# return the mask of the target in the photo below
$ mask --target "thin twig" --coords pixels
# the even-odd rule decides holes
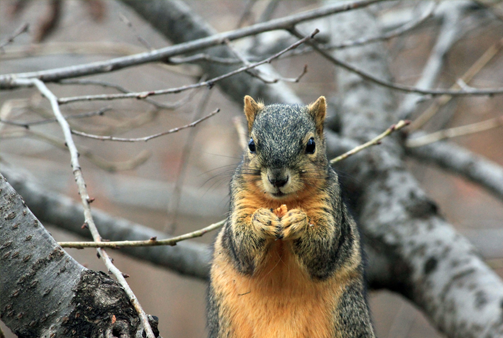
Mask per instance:
[[[503,116],[498,117],[490,119],[484,121],[471,124],[468,125],[441,130],[436,132],[419,137],[413,138],[409,138],[406,142],[406,147],[419,147],[445,139],[457,137],[467,135],[484,131],[496,128],[503,126]]]
[[[367,72],[331,55],[320,47],[318,43],[312,40],[305,42],[312,46],[316,51],[330,62],[349,71],[358,75],[363,78],[381,86],[407,93],[417,93],[430,96],[448,95],[455,96],[487,96],[503,94],[503,87],[495,88],[464,90],[434,89],[428,90],[391,82],[378,78]],[[293,35],[302,37],[303,35],[294,28],[289,30]]]
[[[434,11],[437,6],[437,2],[432,2],[429,7],[425,10],[423,14],[415,20],[412,20],[393,30],[381,35],[370,37],[363,37],[359,39],[354,40],[344,41],[340,43],[328,45],[324,45],[322,48],[326,50],[342,49],[352,47],[359,46],[367,44],[374,42],[388,40],[403,34],[412,30],[431,17]]]
[[[356,147],[349,151],[329,161],[331,165],[332,165],[349,157],[350,156],[355,154],[371,146],[380,144],[382,139],[388,136],[394,132],[401,129],[406,126],[410,124],[410,121],[401,120],[396,124],[391,126],[384,132],[373,139],[361,145]]]
[[[300,75],[295,78],[291,78],[277,77],[269,80],[261,76],[262,72],[258,69],[250,69],[245,72],[267,84],[272,84],[276,83],[280,81],[298,83],[303,76],[307,73],[307,63],[303,69]],[[249,66],[251,65],[250,61],[246,59],[246,58],[240,51],[236,49],[230,41],[226,38],[225,42],[227,46],[230,50],[244,65]]]
[[[0,118],[0,123],[1,123],[23,127],[29,129],[30,126],[47,124],[49,123],[58,122],[56,118],[45,119],[36,121],[25,121],[27,122],[3,120],[4,119]],[[97,111],[83,113],[79,114],[71,115],[64,115],[65,120],[66,119],[85,118],[95,116],[103,116],[105,112],[113,109],[109,107],[105,107]]]
[[[125,99],[129,98],[144,99],[150,96],[179,93],[191,89],[207,86],[211,88],[214,84],[214,83],[230,77],[234,75],[273,61],[275,59],[287,52],[296,48],[307,41],[314,38],[314,36],[320,32],[317,28],[313,33],[302,38],[298,41],[288,47],[277,53],[259,62],[248,65],[206,81],[204,81],[194,84],[182,86],[177,88],[173,88],[150,91],[136,92],[121,94],[112,94],[92,95],[61,98],[57,101],[61,104],[79,101],[112,100],[115,99]]]
[[[5,46],[14,41],[16,37],[26,32],[28,32],[29,28],[29,24],[28,23],[24,23],[16,29],[12,34],[1,42],[0,43],[0,48],[3,52]]]
[[[193,63],[203,61],[221,64],[228,65],[242,64],[242,61],[237,58],[226,58],[214,56],[208,54],[202,53],[192,55],[185,57],[173,57],[168,60],[167,63],[176,65],[180,64]]]
[[[147,240],[139,241],[121,241],[99,242],[92,242],[88,241],[80,242],[61,242],[57,243],[62,247],[69,248],[108,248],[106,247],[117,249],[125,247],[134,247],[157,246],[167,246],[165,245],[173,246],[177,243],[184,240],[200,237],[209,232],[219,228],[225,224],[225,219],[196,231],[179,236],[160,240],[154,237]]]
[[[89,229],[95,242],[101,242],[102,239],[96,226],[91,211],[90,204],[93,201],[88,194],[86,185],[78,159],[79,155],[78,151],[72,137],[70,127],[60,110],[57,97],[51,92],[43,82],[38,79],[15,79],[21,85],[34,85],[50,102],[53,112],[61,127],[65,138],[66,144],[70,152],[71,160],[71,165],[81,200],[84,210],[85,223]],[[105,249],[97,248],[98,254],[102,259],[106,267],[117,279],[127,294],[131,303],[138,313],[146,332],[148,338],[155,338],[145,313],[133,292],[126,281],[123,275],[113,264]]]
[[[107,88],[113,88],[120,92],[125,93],[131,93],[131,91],[122,86],[109,82],[100,80],[82,79],[72,79],[68,80],[64,80],[57,83],[63,84],[78,85],[94,85],[101,86]],[[159,109],[173,110],[178,108],[190,101],[193,97],[193,93],[189,93],[187,96],[175,102],[171,103],[160,103],[156,101],[146,97],[145,101]]]
[[[246,58],[240,51],[236,49],[229,39],[225,39],[225,43],[229,49],[241,62],[243,64],[247,66],[250,66],[251,64]],[[246,70],[246,74],[247,73],[253,77],[254,77],[260,80],[265,83],[270,84],[275,83],[279,81],[279,79],[268,80],[262,77],[261,73],[259,69],[250,69]]]
[[[489,47],[483,54],[460,78],[464,83],[468,83],[495,57],[499,52],[503,46],[503,38]],[[448,103],[452,98],[452,96],[446,95],[442,95],[435,100],[429,108],[425,110],[422,114],[413,121],[410,126],[410,131],[415,131],[421,128],[438,112],[440,108]],[[460,87],[458,83],[455,83],[450,89],[459,89]]]
[[[382,0],[360,0],[347,3],[338,3],[313,10],[277,19],[232,31],[223,33],[177,45],[171,46],[156,50],[110,60],[35,72],[19,73],[0,75],[0,89],[9,89],[21,85],[14,79],[25,78],[37,78],[46,82],[52,82],[59,81],[64,79],[109,72],[142,64],[165,60],[176,55],[188,54],[195,51],[221,44],[224,39],[234,40],[273,30],[284,29],[292,27],[298,23],[319,18],[338,13],[365,7],[378,2]]]
[[[73,134],[89,138],[105,141],[131,142],[146,142],[152,139],[160,137],[169,134],[175,133],[181,130],[193,127],[220,112],[220,109],[216,109],[216,110],[204,117],[189,124],[179,127],[174,128],[167,131],[162,132],[144,137],[136,138],[123,138],[111,136],[103,136],[81,132],[80,131],[72,130],[71,131]]]
[[[79,154],[87,158],[92,163],[98,167],[109,172],[115,172],[128,170],[132,170],[143,164],[151,157],[152,153],[150,151],[143,149],[140,153],[125,161],[115,162],[109,161],[101,157],[95,155],[91,149],[83,146],[79,146]],[[63,151],[68,151],[64,141],[54,136],[31,129],[12,129],[4,131],[0,134],[0,140],[3,139],[17,138],[30,137],[40,141],[43,141]]]

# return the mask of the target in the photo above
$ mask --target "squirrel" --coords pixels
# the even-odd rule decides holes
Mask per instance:
[[[250,137],[248,147],[231,180],[230,213],[214,244],[207,303],[209,337],[244,337],[248,338],[281,337],[360,338],[375,337],[365,294],[363,265],[359,233],[355,222],[341,198],[341,190],[337,175],[327,160],[323,130],[327,106],[323,96],[309,106],[280,104],[266,105],[256,102],[249,95],[244,100],[244,108]]]

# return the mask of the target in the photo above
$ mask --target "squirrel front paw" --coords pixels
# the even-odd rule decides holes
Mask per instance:
[[[282,229],[280,239],[297,239],[301,237],[303,233],[307,230],[309,223],[309,219],[306,213],[299,209],[290,209],[281,219],[281,227]]]
[[[279,217],[270,209],[260,208],[255,211],[252,215],[252,224],[256,230],[260,233],[262,237],[279,238],[281,230],[281,225]]]

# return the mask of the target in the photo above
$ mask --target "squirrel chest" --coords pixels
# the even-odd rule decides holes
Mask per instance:
[[[229,313],[229,332],[233,332],[232,337],[283,337],[287,338],[300,337],[335,337],[334,330],[336,325],[332,311],[346,282],[342,279],[330,279],[326,281],[313,280],[296,256],[293,251],[294,242],[274,239],[267,240],[265,255],[256,267],[253,275],[245,275],[236,270],[235,266],[229,261],[227,254],[223,251],[222,232],[218,237],[215,246],[214,258],[211,277],[215,294],[220,294],[222,300],[221,307]],[[270,203],[266,206],[274,209],[278,208],[277,203]]]
[[[325,282],[313,281],[306,272],[302,270],[289,248],[290,244],[279,240],[270,244],[268,253],[255,275],[249,277],[238,272],[221,252],[215,251],[212,273],[211,277],[214,283],[214,293],[222,295],[222,309],[229,314],[228,330],[233,333],[232,337],[283,337],[287,338],[300,337],[334,337],[334,317],[330,310],[334,308],[341,290],[332,280]]]

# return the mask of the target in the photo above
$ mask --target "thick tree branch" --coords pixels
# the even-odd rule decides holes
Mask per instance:
[[[76,335],[90,337],[101,331],[104,336],[118,336],[131,338],[141,336],[143,330],[137,315],[120,285],[103,274],[88,270],[79,264],[59,246],[26,206],[27,205],[0,174],[0,236],[2,240],[0,244],[0,298],[2,302],[0,309],[0,319],[19,337],[67,337]]]
[[[387,138],[380,147],[375,147],[372,152],[363,152],[340,163],[344,171],[355,177],[361,184],[362,193],[358,202],[360,220],[369,245],[392,260],[391,273],[392,279],[386,282],[387,287],[399,292],[423,309],[437,328],[450,337],[482,336],[498,337],[502,331],[500,301],[503,297],[503,284],[496,274],[481,261],[474,247],[437,214],[437,207],[425,194],[401,161],[402,153],[398,139]],[[343,135],[361,139],[374,135],[392,119],[396,118],[397,107],[392,91],[367,83],[355,75],[346,71],[339,71],[337,77],[342,116]],[[385,79],[390,77],[386,63],[386,55],[382,45],[376,44],[337,52],[337,58],[356,65],[368,72]],[[340,38],[345,39],[376,32],[375,19],[366,11],[356,11],[340,15],[332,23]],[[482,295],[482,302],[476,302],[478,295]]]

